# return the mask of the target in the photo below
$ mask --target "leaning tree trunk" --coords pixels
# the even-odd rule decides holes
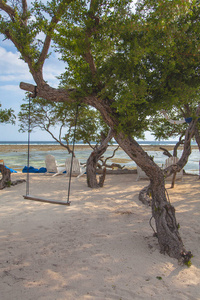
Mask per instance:
[[[123,149],[146,173],[150,180],[150,187],[152,198],[152,214],[155,220],[156,227],[156,231],[161,252],[166,253],[170,256],[186,262],[191,258],[190,252],[189,254],[185,251],[182,240],[179,233],[175,215],[175,210],[166,197],[164,175],[162,171],[158,166],[148,155],[140,146],[137,142],[130,137],[125,137],[120,133],[114,137]]]
[[[0,181],[0,190],[11,185],[11,171],[4,166],[5,165],[0,164],[0,172],[2,175],[2,177]]]
[[[103,168],[103,172],[99,179],[99,181],[98,183],[96,172],[97,174],[97,165],[100,158],[105,152],[106,151],[108,147],[108,143],[111,139],[113,135],[112,130],[109,130],[109,132],[107,136],[102,142],[99,146],[96,146],[90,155],[87,161],[86,171],[87,177],[87,183],[88,187],[93,188],[98,188],[103,186],[105,180],[106,172],[106,168]]]
[[[162,172],[157,172],[160,173],[155,180],[150,180],[152,196],[152,215],[155,220],[158,240],[161,252],[162,253],[166,253],[172,257],[176,257],[177,259],[181,259],[181,253],[185,252],[182,240],[178,231],[178,225],[176,221],[175,214],[175,209],[166,198],[164,182]]]

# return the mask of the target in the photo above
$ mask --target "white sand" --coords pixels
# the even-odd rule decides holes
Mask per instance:
[[[87,189],[85,177],[72,178],[70,201],[72,206],[66,206],[41,203],[22,199],[25,192],[25,183],[0,191],[1,208],[0,213],[0,262],[1,266],[0,295],[0,300],[64,300],[107,299],[125,300],[140,299],[171,300],[195,300],[200,299],[200,211],[199,188],[200,182],[196,176],[184,176],[183,181],[176,184],[175,189],[168,189],[171,202],[175,206],[177,220],[180,224],[181,235],[187,250],[191,250],[194,256],[191,267],[180,266],[177,261],[166,255],[160,254],[158,244],[149,225],[149,220],[151,216],[150,208],[146,207],[138,201],[138,192],[148,183],[144,181],[135,182],[136,175],[107,175],[104,189]],[[67,197],[68,179],[64,176],[53,177],[31,174],[30,194],[47,198],[66,201]],[[11,179],[25,178],[25,174],[14,174]]]

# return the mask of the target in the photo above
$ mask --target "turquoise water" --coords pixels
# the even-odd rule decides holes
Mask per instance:
[[[64,148],[64,150],[48,151],[32,151],[30,154],[30,161],[29,165],[36,168],[45,167],[45,157],[48,153],[54,155],[59,165],[60,164],[64,164],[66,159],[69,155]],[[6,153],[4,152],[0,152],[0,159],[3,159],[6,165],[11,168],[18,170],[23,169],[23,167],[27,165],[27,151],[23,152],[10,152]],[[192,153],[189,158],[188,162],[184,169],[189,173],[195,174],[199,175],[199,158],[200,158],[198,149],[193,149]],[[119,163],[122,165],[129,168],[136,167],[136,165],[126,154],[123,150],[118,150],[115,155],[114,160],[116,162],[121,159],[125,159],[129,161]],[[148,151],[148,154],[154,157],[155,162],[160,165],[164,163],[167,157],[163,155],[163,151]],[[76,156],[80,161],[81,163],[85,163],[90,154],[92,150],[88,148],[89,149],[79,150],[76,152]],[[148,145],[174,145],[176,142],[159,142],[143,141],[139,144]],[[116,146],[110,146],[106,152],[104,157],[112,156],[113,151]],[[53,145],[57,144],[54,142],[32,142],[31,144]],[[26,142],[0,142],[0,146],[2,144],[26,144]],[[178,152],[178,157],[181,157],[182,152],[180,149]],[[112,163],[112,160],[108,160],[107,163]]]

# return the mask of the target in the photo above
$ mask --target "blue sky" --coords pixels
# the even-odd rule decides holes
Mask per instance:
[[[2,109],[9,108],[13,108],[16,115],[20,109],[20,105],[22,104],[25,97],[25,92],[18,87],[21,81],[34,84],[34,82],[26,64],[20,58],[20,54],[12,44],[11,42],[7,40],[3,41],[4,37],[0,34],[0,102],[2,105]],[[44,68],[44,77],[46,81],[54,87],[57,87],[58,83],[56,76],[60,75],[64,70],[64,64],[58,60],[58,56],[56,53],[52,53],[50,59],[46,60]],[[27,134],[18,132],[19,127],[17,123],[14,127],[13,125],[1,124],[0,127],[0,137],[1,141],[25,141],[27,138]],[[41,140],[39,141],[46,140],[44,141],[52,140],[49,134],[48,134],[39,130],[31,134],[31,140],[36,141]]]
[[[19,88],[20,81],[34,84],[34,82],[26,64],[20,59],[20,55],[14,46],[11,42],[7,40],[2,40],[5,38],[0,34],[0,102],[2,105],[2,109],[9,108],[13,108],[16,115],[20,109],[20,105],[22,104],[25,97],[25,92]],[[52,87],[57,87],[58,83],[56,76],[60,75],[64,70],[64,64],[58,58],[58,54],[53,53],[48,60],[46,60],[44,67],[44,78]],[[1,124],[0,127],[0,141],[27,141],[27,133],[19,133],[18,131],[19,127],[17,122],[15,126],[11,125]],[[51,136],[47,133],[38,130],[31,133],[31,141],[48,141],[52,140]],[[146,133],[146,140],[154,140],[150,133]]]

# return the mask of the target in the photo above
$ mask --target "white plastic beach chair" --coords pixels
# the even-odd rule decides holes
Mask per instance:
[[[164,168],[166,168],[172,165],[177,163],[179,159],[178,157],[172,157],[174,156],[170,157],[167,159],[166,160],[164,166]],[[181,171],[176,173],[176,179],[174,180],[182,180],[183,176],[183,168]],[[166,180],[172,180],[173,176],[173,174],[168,177],[166,177]]]
[[[146,179],[144,180],[148,179],[149,179],[149,178],[143,170],[137,165],[137,177],[136,181],[137,181],[141,179]]]
[[[85,173],[86,169],[85,165],[83,166],[81,166],[79,161],[75,156],[73,159],[72,171],[71,175],[77,177],[78,179],[81,176]],[[67,158],[65,163],[66,173],[67,171],[67,176],[69,176],[70,174],[71,166],[71,162],[72,158],[70,157],[71,158]]]
[[[47,172],[46,171],[45,175],[52,175],[53,177],[63,173],[66,169],[65,169],[64,165],[58,165],[56,161],[54,156],[49,154],[45,157],[45,161]]]

